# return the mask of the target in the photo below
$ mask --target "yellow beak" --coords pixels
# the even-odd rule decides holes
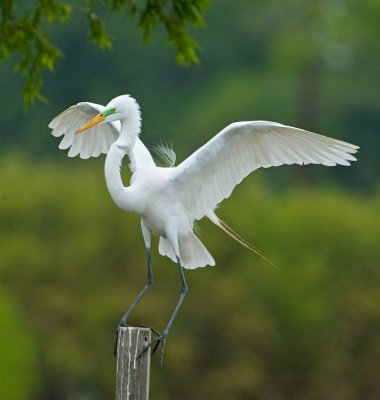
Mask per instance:
[[[104,114],[100,113],[89,121],[88,123],[82,126],[78,129],[77,133],[79,133],[83,132],[96,125],[97,125],[105,120],[106,116]]]

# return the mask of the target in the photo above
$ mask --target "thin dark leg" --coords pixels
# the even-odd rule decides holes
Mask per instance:
[[[116,356],[117,349],[118,331],[119,327],[127,327],[127,320],[129,316],[139,302],[152,285],[153,283],[153,273],[150,248],[146,248],[147,266],[147,270],[148,274],[146,284],[142,290],[125,313],[120,320],[115,336],[114,351],[114,355]]]
[[[119,325],[120,326],[126,327],[127,325],[127,320],[129,316],[133,310],[140,301],[145,294],[153,284],[153,272],[151,258],[150,248],[146,248],[147,266],[147,270],[148,274],[146,283],[143,289],[142,290],[125,313],[120,320]]]
[[[139,356],[140,357],[146,352],[148,348],[155,345],[156,343],[161,342],[162,344],[161,355],[160,360],[161,366],[163,362],[163,357],[165,349],[166,339],[171,327],[178,312],[182,304],[182,303],[186,296],[188,291],[188,287],[186,281],[182,265],[179,257],[177,255],[177,262],[180,274],[181,284],[181,288],[180,295],[174,310],[165,329],[162,334],[162,335],[153,340],[147,347],[143,349],[143,350]]]
[[[186,281],[180,259],[181,258],[177,257],[177,262],[180,274],[181,282],[181,288],[180,295],[174,310],[166,327],[163,333],[163,335],[167,336],[174,320],[183,301],[186,296],[188,291],[188,287]]]

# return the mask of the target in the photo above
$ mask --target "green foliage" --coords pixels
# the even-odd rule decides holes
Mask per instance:
[[[215,257],[218,266],[187,272],[190,291],[168,339],[163,369],[159,368],[158,357],[153,357],[151,394],[156,399],[287,399],[291,398],[344,400],[357,398],[376,399],[380,390],[377,371],[380,360],[380,268],[380,226],[377,221],[380,210],[380,192],[367,198],[330,188],[316,190],[294,187],[287,193],[277,193],[261,185],[261,176],[270,177],[271,171],[264,170],[247,179],[219,209],[218,214],[247,240],[251,241],[279,266],[278,271],[234,242],[210,223],[201,223],[200,237]],[[119,318],[145,283],[145,253],[138,219],[117,209],[109,198],[103,179],[103,160],[78,161],[65,159],[65,165],[33,160],[11,153],[0,160],[0,217],[2,224],[0,235],[0,281],[14,304],[11,320],[20,321],[20,311],[27,328],[22,330],[32,340],[36,333],[42,346],[40,360],[33,371],[43,386],[28,397],[40,400],[78,398],[104,399],[113,397],[115,373],[112,351],[114,330]],[[153,259],[156,283],[132,316],[131,324],[151,324],[160,330],[164,326],[178,295],[179,281],[177,269],[169,259],[158,256],[154,241]],[[12,350],[14,359],[21,357],[22,350],[15,346]]]
[[[62,53],[50,40],[45,27],[45,22],[65,22],[70,16],[72,7],[68,4],[51,0],[40,0],[32,10],[28,10],[21,13],[17,12],[15,1],[7,0],[0,4],[2,15],[0,26],[0,59],[8,58],[16,54],[18,58],[16,65],[16,71],[23,75],[25,79],[24,104],[29,107],[36,98],[45,101],[39,90],[42,80],[41,75],[41,71],[45,69],[52,71],[58,59],[62,57]]]
[[[142,2],[131,0],[91,0],[82,5],[77,2],[54,0],[40,0],[33,6],[24,10],[17,9],[17,2],[13,0],[7,0],[0,3],[1,18],[0,25],[0,60],[17,56],[16,71],[25,77],[24,105],[29,108],[35,100],[47,101],[40,93],[42,81],[42,74],[44,70],[53,71],[58,60],[63,58],[63,53],[53,42],[51,38],[51,25],[55,23],[66,23],[72,15],[73,11],[83,13],[87,18],[90,39],[103,49],[112,49],[112,39],[106,31],[106,26],[101,14],[106,9],[138,16],[139,24],[142,30],[146,42],[151,38],[158,25],[163,25],[167,32],[169,44],[175,47],[178,62],[185,63],[197,62],[198,58],[196,54],[197,43],[188,31],[189,24],[195,27],[203,23],[202,13],[207,5],[208,0],[193,0],[189,1],[179,0],[146,0]]]
[[[196,40],[188,33],[186,26],[187,22],[196,27],[201,26],[204,22],[202,14],[207,5],[208,1],[191,0],[191,1],[182,0],[171,3],[165,0],[158,1],[152,0],[148,0],[146,4],[145,8],[140,10],[140,16],[139,25],[143,28],[145,41],[149,41],[158,23],[160,23],[164,25],[168,34],[168,44],[175,47],[177,56],[177,61],[182,64],[186,64],[192,62],[198,62],[198,58],[196,52],[198,46]],[[138,11],[137,5],[135,11]]]
[[[108,35],[106,34],[104,22],[99,18],[99,16],[92,11],[87,11],[87,18],[89,26],[89,32],[90,38],[102,48],[110,50],[112,47],[112,42]]]
[[[4,292],[4,288],[2,287],[0,298],[0,333],[1,351],[0,374],[1,378],[0,393],[0,398],[4,399],[21,400],[30,400],[30,393],[35,393],[38,388],[39,377],[37,366],[38,359],[37,352],[36,340],[33,334],[24,320],[25,316],[20,311],[19,307]]]

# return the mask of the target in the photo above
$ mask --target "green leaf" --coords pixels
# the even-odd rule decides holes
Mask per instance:
[[[90,38],[102,48],[110,50],[112,47],[112,42],[110,38],[107,34],[105,30],[105,26],[102,20],[92,11],[87,13],[87,17],[89,25],[89,32]]]
[[[72,15],[73,10],[84,13],[88,22],[88,30],[90,39],[103,49],[110,50],[112,46],[112,40],[106,29],[104,21],[97,9],[101,5],[111,10],[120,12],[126,8],[129,15],[138,17],[138,26],[142,31],[144,42],[149,42],[158,27],[163,26],[167,33],[167,43],[175,49],[177,63],[186,64],[198,62],[197,51],[200,47],[189,32],[187,25],[200,26],[204,21],[202,14],[208,4],[208,0],[147,0],[143,1],[131,0],[105,0],[101,1],[87,0],[88,8],[79,8],[75,2],[55,0],[39,0],[36,4],[20,14],[15,13],[16,0],[3,0],[0,4],[0,8],[2,19],[0,23],[0,61],[16,54],[19,59],[15,66],[15,71],[25,77],[24,101],[25,108],[29,108],[36,100],[45,100],[39,91],[42,84],[42,75],[45,70],[52,72],[58,60],[63,57],[61,50],[52,43],[47,25],[67,22]]]

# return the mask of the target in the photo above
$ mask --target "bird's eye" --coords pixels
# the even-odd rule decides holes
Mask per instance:
[[[111,111],[115,113],[116,112],[116,108],[112,108]]]

